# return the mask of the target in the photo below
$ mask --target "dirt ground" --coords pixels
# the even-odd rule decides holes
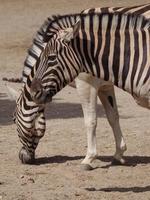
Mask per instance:
[[[75,89],[68,87],[55,96],[53,103],[48,105],[47,112],[47,130],[36,151],[37,165],[25,165],[21,164],[18,158],[18,152],[21,146],[17,135],[16,128],[12,121],[12,113],[15,106],[15,102],[8,99],[4,82],[1,79],[5,76],[14,77],[20,76],[27,50],[37,29],[46,18],[52,14],[59,14],[79,12],[84,9],[89,7],[112,6],[126,6],[144,3],[149,3],[149,0],[131,0],[122,1],[118,0],[83,0],[67,0],[26,0],[22,1],[18,0],[0,0],[0,196],[0,200],[120,200],[150,200],[150,112],[136,105],[132,97],[120,90],[116,89],[117,100],[120,116],[120,122],[122,129],[128,148],[125,157],[128,165],[123,166],[112,166],[110,165],[115,149],[114,140],[111,129],[107,121],[103,108],[99,102],[98,109],[97,146],[99,157],[92,165],[96,168],[91,171],[82,171],[80,164],[86,153],[86,136],[83,121],[83,116],[80,103]]]

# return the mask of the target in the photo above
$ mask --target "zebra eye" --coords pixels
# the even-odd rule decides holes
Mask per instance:
[[[48,56],[48,60],[55,61],[57,57],[56,58],[56,54],[52,54]]]

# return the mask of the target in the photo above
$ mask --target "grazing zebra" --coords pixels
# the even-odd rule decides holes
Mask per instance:
[[[150,45],[149,32],[150,22],[149,15],[150,5],[141,6],[141,7],[123,8],[90,9],[80,14],[59,16],[50,21],[45,31],[44,42],[45,47],[40,54],[39,58],[35,63],[28,76],[22,92],[17,102],[17,106],[15,114],[15,119],[21,141],[24,146],[21,150],[20,157],[23,162],[30,162],[34,157],[34,152],[39,140],[43,135],[45,130],[44,111],[45,103],[51,101],[51,98],[66,85],[72,81],[81,73],[77,82],[77,88],[85,93],[86,98],[85,106],[85,114],[87,117],[87,122],[91,120],[88,114],[95,118],[95,105],[87,109],[87,104],[92,97],[95,103],[94,97],[98,94],[107,112],[110,123],[115,124],[115,129],[117,128],[118,120],[113,90],[113,85],[115,85],[131,94],[141,105],[150,108],[149,98],[150,94],[150,72],[149,43]],[[90,164],[95,157],[95,136],[89,136],[89,139],[94,140],[89,145],[93,152],[88,152],[86,157],[83,163]],[[121,136],[120,145],[122,152],[125,150],[125,144]],[[95,119],[92,123],[91,130],[94,126]],[[121,160],[122,153],[117,160]],[[81,74],[85,72],[90,75]],[[91,86],[90,90],[86,89]],[[91,113],[87,111],[91,109]]]

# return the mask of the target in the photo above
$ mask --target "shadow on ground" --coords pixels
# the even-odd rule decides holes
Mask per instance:
[[[123,193],[130,192],[137,193],[141,193],[150,191],[150,185],[146,186],[142,186],[130,187],[125,188],[127,187],[111,187],[98,189],[93,187],[91,188],[85,188],[86,191],[97,192],[108,192],[106,193],[111,192],[118,192]]]
[[[124,156],[125,162],[125,164],[121,166],[127,166],[132,167],[130,166],[134,167],[138,165],[139,164],[150,164],[150,156]],[[113,157],[111,156],[99,156],[98,159],[103,162],[111,162],[113,161]],[[108,168],[112,166],[112,164],[110,163],[104,166],[101,167],[103,168]],[[114,166],[116,166],[115,164]]]
[[[65,103],[53,102],[49,104],[48,103],[46,110],[46,119],[61,119],[78,118],[82,118],[83,116],[83,114],[81,104],[75,103]],[[0,93],[0,114],[1,112],[0,119],[0,125],[8,125],[13,123],[12,119],[13,113],[15,109],[16,104],[15,101],[12,101],[8,99],[5,93]],[[99,118],[103,118],[106,117],[105,112],[103,108],[103,106],[98,104],[97,107],[97,115]],[[119,117],[124,119],[128,118],[132,118],[132,116],[121,116]]]
[[[63,119],[74,118],[78,118],[83,117],[82,109],[80,104],[76,103],[58,103],[55,102],[48,104],[46,110],[46,119]],[[0,114],[1,112],[0,119],[0,125],[8,125],[13,123],[12,118],[15,107],[16,106],[15,101],[12,101],[8,99],[5,98],[7,98],[6,94],[2,93],[0,93]],[[105,114],[103,109],[102,106],[98,105],[97,108],[98,113],[98,117],[105,117]]]
[[[79,160],[84,158],[84,156],[66,156],[59,155],[55,156],[49,157],[44,157],[36,158],[35,163],[35,164],[40,165],[52,163],[64,163],[68,161]],[[121,166],[135,166],[139,164],[150,164],[150,156],[124,156],[125,161],[126,159],[126,164]],[[111,163],[113,160],[113,156],[99,156],[98,158],[100,161],[109,163],[109,165],[106,165],[106,167],[116,166],[117,165],[112,165]],[[105,166],[103,167],[100,168],[105,168]]]
[[[79,118],[83,117],[83,114],[81,104],[75,103],[66,103],[52,102],[54,103],[50,103],[47,107],[46,112],[46,118],[49,119],[62,119],[75,118]],[[101,105],[97,105],[97,115],[99,118],[104,117],[105,117],[105,113],[102,106]]]
[[[64,163],[68,161],[80,160],[84,158],[84,156],[69,156],[55,155],[57,156],[47,157],[36,158],[35,163],[37,165],[51,164],[54,163]]]
[[[5,98],[7,97],[5,93],[0,93],[0,125],[8,125],[13,123],[12,118],[15,107],[15,101],[13,101]]]
[[[64,119],[75,118],[79,118],[83,117],[82,109],[80,104],[72,103],[57,103],[53,102],[52,104],[47,105],[46,112],[46,119]],[[7,99],[3,98],[6,96],[4,94],[0,94],[0,125],[8,125],[13,123],[12,118],[15,107],[16,106],[15,101],[11,101]],[[105,117],[105,114],[101,106],[98,106],[98,117]]]

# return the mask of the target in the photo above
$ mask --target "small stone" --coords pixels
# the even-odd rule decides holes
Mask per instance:
[[[82,196],[78,193],[75,193],[75,196]]]
[[[90,188],[84,188],[88,191],[96,191],[96,188],[92,187]]]
[[[23,179],[24,177],[24,175],[21,175],[20,178]]]
[[[32,183],[36,183],[35,182],[33,178],[29,178],[28,181]]]
[[[25,182],[21,183],[21,186],[28,185],[26,184],[28,183]]]

